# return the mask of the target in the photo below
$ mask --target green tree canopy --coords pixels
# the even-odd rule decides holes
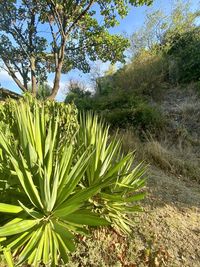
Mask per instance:
[[[130,5],[136,6],[145,4],[150,5],[153,0],[111,0],[103,1],[85,0],[79,1],[67,0],[9,0],[0,2],[0,58],[2,62],[2,66],[14,80],[21,90],[25,92],[28,90],[28,84],[31,83],[31,90],[34,96],[37,94],[38,82],[46,82],[48,73],[53,72],[55,76],[51,94],[49,98],[53,99],[59,90],[59,86],[62,73],[66,73],[70,70],[76,68],[85,72],[89,72],[89,61],[99,59],[103,61],[109,61],[113,63],[117,61],[123,61],[124,57],[123,53],[128,45],[128,41],[120,35],[111,35],[108,29],[118,24],[118,19],[126,16]]]

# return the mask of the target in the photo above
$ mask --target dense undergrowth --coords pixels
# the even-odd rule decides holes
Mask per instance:
[[[68,254],[75,250],[75,242],[78,236],[89,235],[91,226],[109,226],[125,233],[130,233],[133,223],[127,214],[142,211],[136,202],[144,198],[144,192],[139,191],[145,185],[145,168],[140,164],[132,169],[134,158],[132,153],[121,154],[121,139],[109,136],[109,127],[96,116],[91,113],[83,114],[78,122],[76,108],[72,105],[67,105],[50,102],[40,102],[28,96],[18,101],[10,100],[1,105],[0,154],[1,194],[1,201],[0,205],[1,219],[0,233],[1,251],[10,267],[16,264],[20,266],[24,263],[34,266],[39,266],[43,264],[47,266],[59,266],[68,262]]]

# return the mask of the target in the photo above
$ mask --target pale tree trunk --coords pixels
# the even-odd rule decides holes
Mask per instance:
[[[54,15],[58,20],[58,26],[62,39],[60,48],[59,52],[58,63],[56,67],[54,83],[51,95],[48,98],[48,99],[53,100],[56,96],[59,90],[61,76],[63,64],[65,56],[65,47],[67,39],[70,33],[78,22],[83,18],[90,8],[95,1],[94,0],[90,0],[87,7],[82,11],[69,27],[66,32],[66,26],[67,17],[63,18],[60,15],[57,11],[55,5],[53,1],[50,1],[53,6],[54,9],[53,10]],[[54,41],[55,41],[54,37],[52,34]]]
[[[61,75],[63,62],[60,62],[58,65],[58,66],[56,70],[55,76],[54,83],[51,95],[48,98],[48,99],[53,100],[56,96],[59,90],[60,84]]]
[[[55,71],[55,76],[54,83],[51,95],[47,99],[54,100],[59,90],[61,77],[62,70],[65,54],[65,50],[66,38],[67,38],[66,35],[63,39],[62,44],[60,48],[60,50],[58,64]]]
[[[30,61],[31,75],[31,79],[32,91],[32,95],[35,96],[36,96],[37,92],[37,84],[36,73],[35,58],[33,57],[31,57]]]

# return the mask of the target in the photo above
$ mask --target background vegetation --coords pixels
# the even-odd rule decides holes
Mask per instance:
[[[131,127],[138,131],[139,133],[149,131],[153,134],[155,130],[159,131],[165,126],[166,122],[159,105],[166,91],[172,87],[186,83],[195,82],[197,88],[200,75],[199,32],[199,27],[196,22],[199,15],[198,12],[190,12],[190,4],[178,2],[169,16],[165,15],[162,11],[154,11],[147,15],[145,26],[133,34],[130,38],[131,47],[130,50],[130,60],[128,64],[116,71],[112,72],[112,68],[102,77],[97,78],[95,92],[93,93],[84,89],[79,82],[75,82],[69,86],[69,93],[66,98],[65,102],[70,103],[74,102],[80,110],[94,110],[99,113],[114,127],[127,128]]]

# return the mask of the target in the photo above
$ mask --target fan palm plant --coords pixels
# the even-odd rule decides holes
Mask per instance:
[[[97,117],[89,115],[82,117],[79,131],[68,139],[64,138],[60,131],[60,122],[62,115],[59,111],[52,108],[51,121],[45,112],[45,105],[35,101],[33,105],[23,100],[18,102],[13,102],[13,118],[15,122],[15,135],[17,142],[0,131],[0,170],[3,175],[8,174],[9,178],[8,182],[15,197],[7,197],[7,201],[0,203],[1,220],[0,233],[1,248],[7,261],[8,266],[14,266],[14,262],[19,266],[25,262],[32,266],[39,266],[41,263],[48,266],[57,266],[67,262],[69,253],[75,249],[74,241],[77,234],[87,234],[88,226],[97,226],[115,224],[125,229],[127,224],[123,220],[119,223],[120,212],[124,216],[125,212],[134,211],[139,208],[126,204],[142,198],[143,194],[132,195],[132,193],[143,185],[144,181],[141,177],[143,173],[138,167],[131,172],[132,154],[121,156],[120,145],[116,138],[108,143],[108,128],[97,122]]]

